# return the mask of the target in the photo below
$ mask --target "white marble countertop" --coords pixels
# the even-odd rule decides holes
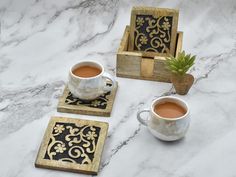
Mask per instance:
[[[133,177],[159,176],[164,177],[206,177],[210,176],[219,177],[232,177],[236,175],[236,108],[236,10],[236,0],[223,1],[219,0],[205,1],[195,0],[191,1],[187,0],[148,1],[102,0],[98,1],[92,0],[83,1],[79,0],[0,0],[0,20],[1,24],[0,41],[0,177],[62,177],[84,176],[80,174],[35,168],[34,163],[41,141],[51,115],[96,120],[109,122],[109,131],[103,154],[98,176],[109,177],[118,177],[122,176]],[[117,78],[119,87],[111,118],[58,113],[56,109],[58,98],[62,93],[67,77],[69,67],[80,60],[89,59],[101,62],[110,74],[115,74],[116,60],[116,52],[125,27],[130,22],[130,13],[132,5],[141,5],[176,8],[180,8],[179,30],[184,31],[184,41],[183,49],[198,56],[195,67],[190,72],[197,78],[188,95],[184,96],[176,95],[187,101],[191,108],[191,125],[188,133],[182,141],[171,143],[162,142],[154,138],[145,127],[141,126],[136,119],[137,110],[148,107],[153,99],[162,95],[175,95],[171,84],[165,83]]]

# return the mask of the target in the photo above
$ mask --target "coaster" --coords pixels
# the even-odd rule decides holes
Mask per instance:
[[[116,83],[112,91],[106,93],[98,97],[97,99],[93,100],[82,100],[73,96],[69,90],[67,86],[66,86],[62,96],[60,97],[57,109],[58,112],[72,113],[79,114],[91,115],[100,116],[104,116],[109,117],[111,113],[118,85],[117,83]],[[107,85],[112,85],[108,83],[107,83]]]
[[[142,51],[143,55],[151,57],[158,55],[161,56],[168,56],[169,54],[174,55],[175,53],[175,47],[176,43],[177,31],[179,11],[174,9],[159,8],[149,7],[133,7],[131,14],[131,22],[130,37],[130,41],[129,50],[134,51]]]
[[[37,158],[35,162],[36,167],[52,169],[90,174],[97,174],[98,172],[101,156],[108,129],[108,123],[104,122],[84,120],[68,118],[60,117],[52,117],[49,123],[39,150]]]

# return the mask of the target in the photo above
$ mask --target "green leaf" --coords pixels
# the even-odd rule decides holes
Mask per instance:
[[[183,51],[178,53],[177,57],[174,57],[171,55],[167,57],[166,56],[166,60],[165,64],[167,69],[171,71],[171,72],[176,74],[181,75],[185,74],[194,64],[194,62],[196,58],[196,56],[191,56],[191,54],[186,54],[185,51]]]

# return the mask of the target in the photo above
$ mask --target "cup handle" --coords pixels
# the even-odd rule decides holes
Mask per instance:
[[[116,83],[116,81],[114,77],[110,74],[106,72],[104,72],[102,77],[105,78],[106,81],[107,79],[111,81],[112,82],[112,86],[109,86],[105,85],[104,87],[104,91],[105,93],[111,91],[114,87]]]
[[[146,109],[142,110],[137,113],[137,118],[139,122],[145,126],[147,126],[147,118],[145,119],[141,117],[141,114],[145,112],[150,112],[150,110]]]

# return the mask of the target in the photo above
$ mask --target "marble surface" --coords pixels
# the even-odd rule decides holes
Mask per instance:
[[[132,177],[160,176],[165,177],[206,177],[210,176],[219,177],[236,177],[236,118],[236,78],[236,0],[223,1],[219,0],[202,1],[198,0],[165,0],[133,0],[129,1],[121,0],[84,0],[0,0],[0,130],[0,177],[56,177],[69,177],[78,176],[78,174],[35,168],[34,163],[42,138],[50,117],[54,115],[86,119],[99,120],[109,122],[109,131],[101,162],[100,171],[98,176],[115,177],[123,176]],[[134,5],[141,5],[176,8],[180,8],[179,29],[184,31],[184,43],[183,47],[186,51],[197,55],[196,66],[190,71],[197,78],[188,95],[184,96],[176,95],[171,84],[165,83],[117,78],[119,87],[111,118],[57,113],[56,109],[58,98],[62,93],[64,86],[67,81],[69,67],[80,60],[89,59],[101,62],[110,74],[115,74],[116,54],[125,26],[129,24],[131,7]],[[146,128],[140,125],[136,119],[137,110],[148,107],[152,100],[162,95],[175,95],[182,98],[188,102],[191,108],[191,125],[187,136],[181,141],[170,143],[161,142],[153,137]]]

